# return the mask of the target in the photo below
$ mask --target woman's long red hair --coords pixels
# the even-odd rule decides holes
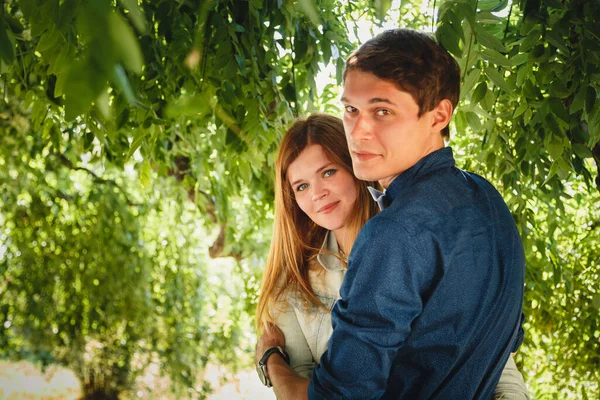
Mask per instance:
[[[327,231],[313,222],[297,205],[287,174],[290,164],[297,159],[301,152],[310,145],[320,145],[331,161],[340,165],[352,174],[352,163],[345,136],[342,122],[339,118],[323,114],[313,114],[305,119],[298,119],[287,131],[280,146],[275,168],[276,172],[275,193],[275,218],[272,240],[265,270],[263,276],[262,288],[257,310],[257,324],[260,331],[269,322],[273,322],[272,310],[278,300],[282,300],[285,293],[293,290],[305,300],[322,307],[322,305],[315,295],[308,278],[309,262],[315,258],[321,247]],[[376,203],[372,200],[367,188],[368,183],[355,179],[358,190],[358,197],[355,203],[353,212],[348,222],[353,241],[361,228],[377,211]]]

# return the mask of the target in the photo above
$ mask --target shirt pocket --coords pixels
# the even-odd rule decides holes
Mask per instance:
[[[322,292],[317,291],[315,294],[318,300],[322,303],[325,308],[304,299],[298,295],[294,295],[290,296],[290,303],[294,310],[297,316],[299,324],[313,356],[314,361],[318,363],[322,354],[326,349],[329,338],[332,332],[331,321],[331,310],[337,300],[337,296]]]
[[[322,355],[327,349],[329,340],[332,334],[331,315],[331,311],[337,299],[337,295],[326,293],[315,293],[324,306],[326,307],[327,311],[320,308],[320,312],[316,319],[317,320],[314,326],[314,333],[312,346],[315,348],[315,362],[320,364],[320,359]]]

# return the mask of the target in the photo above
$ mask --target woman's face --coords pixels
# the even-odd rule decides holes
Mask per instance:
[[[337,234],[344,230],[345,225],[354,209],[354,205],[358,196],[358,188],[354,176],[341,165],[333,162],[329,159],[320,145],[310,145],[290,164],[287,171],[288,181],[295,196],[296,201],[301,210],[313,221],[319,226],[333,231]]]

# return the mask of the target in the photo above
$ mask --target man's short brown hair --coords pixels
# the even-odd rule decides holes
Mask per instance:
[[[350,55],[345,65],[344,78],[349,71],[356,70],[371,73],[381,79],[392,82],[401,90],[410,93],[419,107],[419,117],[424,113],[432,110],[444,99],[449,100],[455,109],[458,102],[460,93],[460,69],[455,59],[439,44],[429,34],[407,29],[395,29],[385,31],[366,42]],[[449,138],[449,126],[441,132],[444,137]]]

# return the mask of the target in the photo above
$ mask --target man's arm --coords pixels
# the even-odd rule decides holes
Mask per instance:
[[[281,356],[274,354],[267,360],[267,373],[276,394],[279,400],[298,399],[307,399],[307,391],[309,380],[297,373],[285,362]],[[279,346],[285,348],[285,338],[281,330],[276,325],[270,325],[259,339],[256,348],[256,363],[260,359],[265,352],[270,348]]]
[[[301,400],[308,399],[307,393],[308,387],[310,381],[297,373],[289,366],[285,362],[282,358],[278,356],[270,357],[267,363],[267,368],[269,376],[275,392],[279,400],[288,400],[297,399]]]
[[[436,266],[432,237],[425,231],[411,235],[397,222],[379,215],[367,223],[360,232],[352,250],[347,273],[340,291],[342,299],[337,302],[332,312],[333,333],[330,339],[328,349],[320,359],[320,365],[315,367],[308,390],[309,399],[372,399],[381,398],[385,393],[393,360],[411,332],[411,324],[422,312],[421,294],[431,286]],[[424,253],[429,258],[423,259]]]

